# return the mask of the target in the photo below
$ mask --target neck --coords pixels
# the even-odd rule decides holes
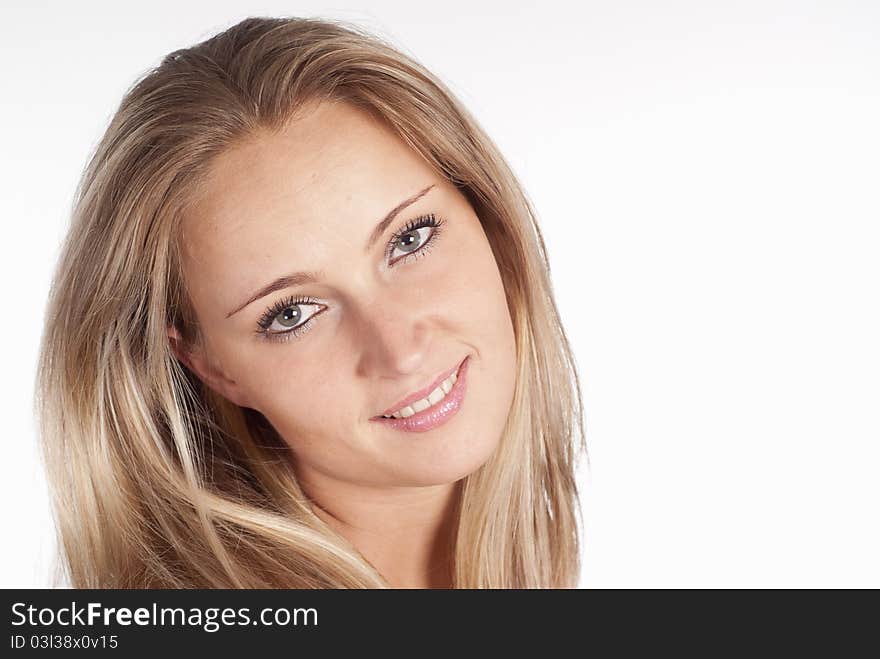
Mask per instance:
[[[300,475],[299,481],[310,500],[315,514],[352,544],[361,554],[386,580],[392,588],[452,588],[454,545],[458,519],[457,505],[460,494],[459,483],[420,487],[402,487],[374,488],[328,480],[322,477]]]

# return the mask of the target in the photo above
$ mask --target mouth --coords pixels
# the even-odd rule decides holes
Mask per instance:
[[[385,424],[397,429],[412,432],[422,432],[438,426],[450,419],[462,406],[466,389],[466,377],[469,360],[469,355],[457,366],[443,373],[429,386],[406,397],[380,415],[374,417],[370,420]]]

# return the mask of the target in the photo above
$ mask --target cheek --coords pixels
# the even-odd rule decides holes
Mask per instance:
[[[492,249],[482,229],[478,227],[477,234],[468,243],[469,247],[466,257],[461,259],[462,264],[460,273],[462,305],[466,307],[470,324],[479,337],[479,342],[484,349],[490,350],[499,357],[509,361],[515,354],[515,337],[503,282]]]
[[[272,366],[274,375],[266,381],[272,383],[256,395],[261,396],[262,412],[300,460],[325,473],[344,477],[357,472],[363,465],[368,448],[354,430],[357,424],[355,417],[359,408],[357,393],[347,389],[354,378],[329,370],[326,362],[316,363],[307,368],[297,359],[290,357],[287,370],[285,362],[275,361]],[[284,378],[285,370],[292,374]]]
[[[261,410],[281,431],[280,424],[295,437],[307,437],[316,433],[325,434],[332,431],[336,425],[342,424],[352,407],[351,403],[343,404],[346,399],[351,400],[351,394],[346,392],[345,385],[351,380],[334,371],[332,361],[311,358],[314,352],[293,350],[283,343],[269,363],[259,365],[265,376],[254,387],[254,397],[261,406]]]

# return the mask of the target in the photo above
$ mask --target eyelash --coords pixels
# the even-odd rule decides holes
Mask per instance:
[[[323,310],[317,311],[306,322],[291,329],[281,332],[272,332],[268,331],[276,317],[288,308],[300,305],[319,305],[318,301],[308,296],[299,296],[281,299],[264,312],[258,321],[258,327],[256,332],[261,338],[271,341],[286,341],[299,336],[310,329],[315,318],[321,314]],[[429,252],[441,232],[444,221],[433,214],[429,214],[408,221],[402,228],[395,232],[386,245],[385,254],[386,259],[390,257],[398,240],[409,233],[425,227],[433,228],[426,241],[414,251],[407,254],[397,259],[394,263],[406,262],[420,258]]]

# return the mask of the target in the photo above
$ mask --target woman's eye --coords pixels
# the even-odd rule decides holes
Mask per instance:
[[[429,225],[408,231],[400,236],[394,243],[391,256],[393,258],[395,250],[400,250],[404,255],[409,254],[414,252],[424,245],[429,238],[432,231],[434,231],[434,227]]]
[[[279,313],[272,318],[271,324],[264,328],[267,334],[280,333],[284,333],[301,326],[316,314],[314,311],[310,314],[306,314],[302,309],[310,307],[314,309],[319,309],[322,305],[316,304],[297,303],[289,305]]]
[[[303,334],[313,326],[313,319],[328,307],[309,297],[298,297],[284,299],[267,310],[259,320],[257,332],[263,339],[284,340]],[[402,232],[391,238],[389,256],[394,263],[407,260],[410,256],[418,258],[426,254],[433,246],[441,232],[444,221],[431,214],[415,220],[406,226]],[[392,258],[398,249],[402,254],[399,258]]]

